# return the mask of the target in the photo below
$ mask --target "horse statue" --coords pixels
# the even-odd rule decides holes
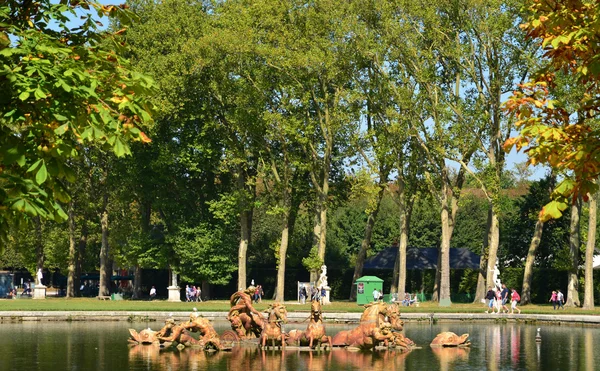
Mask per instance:
[[[261,344],[263,348],[265,348],[268,340],[271,340],[271,345],[273,348],[278,345],[283,349],[285,348],[285,335],[282,329],[282,323],[287,323],[287,311],[284,305],[277,302],[270,305],[266,312],[268,312],[268,319],[261,335]]]
[[[393,326],[401,326],[396,318],[395,325],[385,320],[388,314],[388,308],[387,304],[380,302],[365,305],[365,310],[361,316],[359,326],[349,331],[341,331],[332,338],[332,346],[347,346],[353,348],[372,349],[383,341],[387,347],[389,342],[394,336],[393,331]]]
[[[288,345],[307,345],[311,348],[316,347],[320,348],[322,344],[327,344],[331,350],[332,338],[326,335],[325,331],[325,327],[323,323],[323,319],[320,302],[314,299],[311,303],[311,310],[310,321],[305,331],[296,330],[296,329],[290,331],[287,340]]]
[[[230,322],[233,330],[239,339],[249,339],[259,337],[262,332],[265,325],[263,316],[252,306],[252,296],[255,290],[255,289],[252,285],[245,290],[241,290],[233,294],[230,298],[231,307],[227,318]]]
[[[391,326],[391,330],[394,336],[392,340],[392,344],[395,348],[399,348],[407,350],[415,347],[416,345],[412,340],[406,337],[402,334],[404,322],[400,319],[400,315],[399,306],[396,304],[388,304],[387,307],[387,316],[383,321],[389,322]]]

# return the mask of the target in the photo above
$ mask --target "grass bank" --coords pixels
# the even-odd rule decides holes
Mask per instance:
[[[121,300],[117,301],[101,300],[94,298],[48,298],[44,300],[22,299],[8,299],[0,300],[0,311],[151,311],[171,311],[175,312],[182,311],[191,311],[194,306],[200,311],[228,311],[230,306],[227,300],[216,300],[198,303],[175,303],[162,300],[148,301]],[[486,308],[483,304],[453,304],[449,307],[440,307],[436,302],[423,302],[417,307],[401,307],[401,313],[483,313]],[[591,315],[600,315],[600,308],[591,311],[578,308],[567,308],[566,310],[554,311],[551,305],[528,305],[521,307],[522,313],[533,314],[552,314]],[[343,301],[337,301],[324,307],[325,312],[339,312],[358,313],[365,309],[353,302]],[[301,305],[295,302],[286,302],[287,310],[294,312],[310,312],[310,304]],[[264,310],[273,301],[265,300],[255,306],[257,310]]]

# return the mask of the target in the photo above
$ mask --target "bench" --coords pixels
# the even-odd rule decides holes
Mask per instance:
[[[111,300],[111,296],[98,295],[97,298],[99,300]]]

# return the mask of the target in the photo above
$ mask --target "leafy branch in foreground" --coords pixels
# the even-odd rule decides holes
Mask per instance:
[[[66,219],[66,215],[58,202],[68,202],[70,198],[65,183],[75,181],[75,174],[69,166],[69,159],[75,157],[88,145],[98,145],[118,156],[123,156],[130,153],[128,141],[151,142],[144,132],[151,122],[150,109],[146,99],[154,88],[151,79],[130,69],[128,61],[119,56],[124,47],[121,36],[134,17],[125,7],[105,6],[94,0],[67,1],[61,0],[58,4],[52,1],[24,2],[9,0],[0,5],[0,110],[0,229],[4,234],[10,220],[25,214],[53,219]],[[95,17],[115,19],[123,29],[116,31],[101,31]],[[82,25],[72,26],[78,17]]]
[[[600,4],[596,2],[570,1],[566,2],[531,0],[529,4],[530,17],[528,22],[520,26],[527,32],[528,37],[539,41],[545,52],[544,56],[548,62],[530,82],[520,85],[520,90],[515,92],[506,104],[506,110],[517,117],[516,125],[521,130],[518,136],[508,139],[503,146],[509,152],[515,145],[518,150],[525,148],[529,158],[529,164],[545,163],[567,177],[555,188],[552,196],[553,200],[540,211],[540,219],[544,221],[561,217],[570,200],[575,200],[581,195],[587,200],[588,194],[593,194],[598,187],[594,182],[600,174],[600,136],[594,126],[600,107],[599,83],[600,75]],[[561,94],[560,74],[568,75],[582,91],[575,99],[569,94]]]

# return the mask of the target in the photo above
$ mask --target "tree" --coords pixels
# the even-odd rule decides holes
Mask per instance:
[[[594,286],[593,271],[594,267],[593,264],[595,249],[597,226],[597,209],[598,193],[597,193],[589,197],[589,217],[586,249],[585,254],[585,276],[583,309],[590,310],[594,310]]]
[[[127,140],[150,141],[143,131],[151,121],[147,99],[152,90],[152,81],[144,75],[132,72],[127,61],[115,51],[123,48],[121,35],[130,23],[132,15],[125,7],[105,6],[95,1],[61,1],[57,3],[47,0],[28,2],[9,0],[0,4],[0,89],[3,93],[0,97],[0,160],[3,167],[0,194],[0,230],[5,238],[8,223],[25,213],[31,216],[54,219],[68,219],[58,201],[68,202],[69,198],[64,181],[75,181],[67,160],[75,156],[89,143],[102,146],[119,156],[130,153]],[[99,31],[96,16],[119,19],[124,28],[117,31]],[[71,25],[69,17],[81,17],[82,24],[77,27]]]
[[[521,303],[524,305],[531,303],[531,291],[533,276],[533,269],[537,251],[541,242],[541,239],[543,234],[544,222],[537,217],[538,210],[541,205],[538,204],[533,207],[533,209],[528,210],[526,214],[527,218],[535,220],[535,226],[527,254],[524,270],[523,283],[521,293]],[[545,188],[548,188],[544,196],[542,192],[542,201],[541,204],[547,203],[552,189],[557,181],[553,175],[550,175],[546,180],[532,184],[530,188],[530,195],[535,193],[537,191],[539,197],[540,188],[543,193]],[[526,205],[527,201],[522,204]]]
[[[579,270],[580,238],[580,224],[582,203],[581,199],[576,199],[571,208],[570,230],[569,237],[569,253],[571,265],[570,264],[568,275],[569,278],[568,283],[567,300],[565,305],[570,306],[580,306],[579,297]]]
[[[545,221],[551,218],[559,218],[570,202],[574,203],[580,195],[587,201],[588,194],[594,194],[597,186],[594,182],[600,174],[600,137],[590,121],[596,117],[600,107],[600,99],[597,94],[600,75],[600,32],[596,26],[600,15],[600,5],[596,2],[573,1],[563,2],[531,0],[527,2],[530,15],[528,22],[522,25],[528,36],[543,46],[546,63],[529,82],[521,85],[506,104],[506,109],[517,117],[516,125],[521,130],[518,136],[508,139],[504,146],[508,152],[514,145],[519,150],[527,147],[528,163],[534,165],[538,163],[548,164],[559,173],[568,176],[556,187],[552,200],[540,211],[540,218]],[[565,96],[556,96],[554,92],[559,72],[575,79],[585,91],[571,106],[565,102]]]

